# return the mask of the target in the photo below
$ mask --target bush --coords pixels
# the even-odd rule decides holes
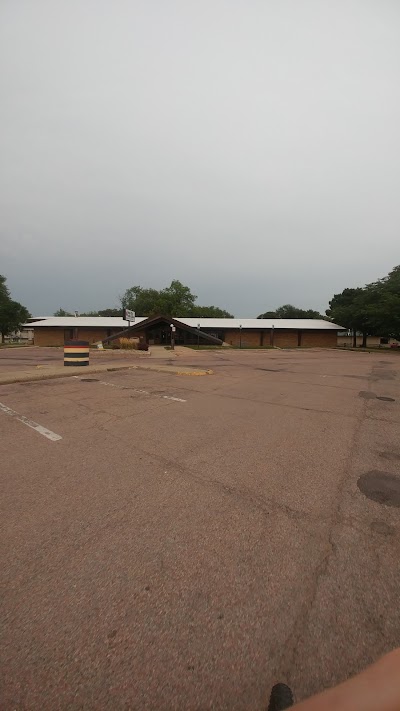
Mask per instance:
[[[139,342],[137,346],[137,350],[146,351],[148,351],[149,347],[147,343],[145,342]]]
[[[120,338],[119,341],[120,347],[123,349],[137,349],[139,344],[139,343],[138,339],[122,338]]]
[[[111,344],[111,348],[114,350],[115,349],[120,349],[121,347],[119,343],[117,342]]]

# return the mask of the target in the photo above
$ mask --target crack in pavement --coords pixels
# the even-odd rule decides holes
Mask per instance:
[[[337,546],[334,540],[335,532],[340,528],[342,519],[341,510],[344,493],[343,489],[348,478],[348,473],[351,469],[352,463],[355,456],[356,449],[355,445],[359,437],[366,413],[367,401],[364,401],[362,410],[357,418],[349,447],[349,451],[343,466],[343,474],[338,483],[337,489],[336,504],[330,517],[331,524],[329,530],[326,542],[327,550],[320,561],[317,565],[313,574],[311,590],[310,594],[305,597],[301,610],[294,623],[292,632],[288,637],[284,644],[281,659],[285,658],[288,659],[288,677],[290,681],[290,671],[294,665],[300,640],[303,638],[305,629],[316,601],[320,585],[321,578],[326,574],[331,560],[337,550]]]

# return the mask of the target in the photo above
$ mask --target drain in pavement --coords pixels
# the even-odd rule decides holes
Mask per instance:
[[[371,521],[370,528],[371,530],[381,535],[386,536],[391,536],[395,534],[395,528],[391,525],[390,525],[383,521],[377,520]]]
[[[394,398],[382,396],[377,396],[377,399],[382,401],[389,402],[394,402],[395,400]]]
[[[394,507],[400,507],[400,477],[387,472],[376,470],[372,470],[359,477],[357,484],[361,492],[368,498],[378,503]]]
[[[99,379],[95,378],[81,378],[81,382],[99,382]]]

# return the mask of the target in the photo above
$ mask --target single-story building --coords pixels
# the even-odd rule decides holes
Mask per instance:
[[[171,339],[171,326],[175,326],[174,339],[177,344],[186,345],[219,343],[233,346],[252,347],[337,347],[337,331],[342,330],[340,326],[324,320],[302,319],[192,318],[171,318],[162,315],[146,319],[134,324],[124,332],[124,337],[138,337],[151,344],[169,344]],[[106,339],[112,341],[115,336]]]
[[[49,317],[27,324],[34,331],[34,345],[41,346],[63,346],[65,341],[73,339],[87,340],[91,344],[97,343],[114,334],[119,333],[127,327],[128,323],[121,317],[78,317],[71,316],[67,317]],[[137,318],[136,323],[146,319]]]
[[[66,340],[74,339],[87,340],[91,345],[100,341],[107,343],[122,337],[136,337],[150,344],[170,344],[173,325],[175,343],[183,345],[198,345],[222,344],[245,347],[337,347],[337,331],[344,330],[340,326],[324,320],[310,319],[182,318],[160,315],[153,317],[136,317],[135,322],[130,328],[124,319],[117,317],[51,317],[29,324],[34,331],[34,344],[41,346],[62,346]]]

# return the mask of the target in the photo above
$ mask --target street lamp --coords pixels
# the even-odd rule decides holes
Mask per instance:
[[[171,332],[171,350],[174,350],[175,342],[175,334],[176,328],[174,324],[170,324]]]
[[[242,347],[242,324],[239,325],[240,333],[240,350]]]
[[[200,330],[200,324],[197,324],[197,347],[199,350],[199,346]]]

